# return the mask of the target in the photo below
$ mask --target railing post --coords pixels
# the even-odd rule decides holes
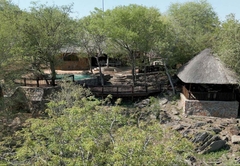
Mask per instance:
[[[37,87],[39,87],[39,78],[38,76],[36,80],[37,82]]]
[[[117,95],[119,91],[118,92],[119,87],[117,85]]]
[[[149,86],[145,85],[145,90],[147,94],[148,92],[148,87]]]

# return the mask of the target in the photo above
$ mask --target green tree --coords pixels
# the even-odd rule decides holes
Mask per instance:
[[[24,141],[17,144],[16,155],[10,156],[8,160],[18,164],[29,165],[170,165],[178,164],[185,165],[184,158],[187,154],[191,154],[192,145],[187,140],[183,138],[177,133],[160,125],[157,120],[142,120],[134,114],[129,114],[125,111],[130,111],[120,105],[122,101],[118,100],[112,105],[111,96],[103,100],[99,100],[90,95],[88,90],[70,83],[63,83],[60,91],[52,96],[47,109],[48,117],[39,119],[32,119],[28,120],[26,127],[14,136]]]
[[[79,23],[78,29],[78,33],[77,33],[79,41],[79,44],[83,51],[82,52],[86,51],[88,59],[88,61],[90,68],[90,70],[93,74],[92,67],[92,58],[96,52],[95,51],[93,44],[91,43],[91,39],[87,29],[88,29],[88,27],[90,23],[90,19],[89,17],[85,17],[85,18],[80,19],[78,23]]]
[[[171,4],[169,8],[166,16],[170,21],[169,31],[172,35],[170,40],[171,52],[173,52],[172,60],[176,63],[184,63],[187,61],[199,52],[206,48],[211,48],[214,40],[214,33],[216,28],[219,24],[219,21],[217,15],[214,11],[212,7],[208,2],[204,0],[191,2],[181,3],[177,3]]]
[[[1,84],[3,83],[2,80],[6,80],[5,81],[14,79],[10,77],[13,75],[12,74],[17,72],[20,68],[24,68],[24,64],[22,59],[20,55],[18,56],[17,56],[15,48],[17,44],[19,37],[16,27],[16,21],[20,12],[19,8],[13,4],[7,1],[3,0],[1,0],[0,3],[0,76]],[[1,93],[1,85],[0,87],[0,95]]]
[[[21,20],[19,22],[19,32],[23,33],[23,37],[21,41],[22,45],[22,49],[24,56],[27,56],[32,59],[33,69],[40,70],[40,65],[49,65],[51,72],[52,80],[51,84],[55,85],[56,72],[55,68],[57,64],[60,59],[59,56],[61,48],[71,47],[75,42],[75,29],[76,21],[69,17],[73,6],[64,6],[60,7],[53,5],[54,6],[39,5],[33,2],[30,12],[25,12],[22,16]]]
[[[103,56],[104,50],[106,47],[106,42],[107,38],[105,26],[105,21],[104,12],[101,10],[96,8],[89,16],[85,17],[80,20],[80,33],[79,31],[80,36],[79,40],[80,44],[84,49],[87,53],[89,58],[94,57],[96,58],[99,69],[100,74],[101,84],[104,85],[103,75],[102,74],[101,65],[98,58]]]
[[[223,21],[221,25],[218,29],[218,31],[214,48],[215,51],[221,59],[226,65],[234,70],[239,74],[240,74],[240,40],[240,24],[239,20],[236,19],[234,14],[231,14],[227,16],[225,21]]]
[[[106,11],[105,15],[106,23],[107,33],[110,40],[128,53],[128,57],[132,68],[133,84],[135,84],[136,66],[137,59],[142,55],[149,52],[158,38],[159,35],[161,35],[162,29],[161,15],[158,9],[152,7],[150,8],[138,5],[131,5],[127,6],[119,6],[111,10]]]

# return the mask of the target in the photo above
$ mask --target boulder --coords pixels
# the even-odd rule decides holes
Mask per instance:
[[[171,110],[173,115],[179,115],[180,114],[178,110],[174,107],[175,108],[171,108],[173,109]]]
[[[233,126],[235,127],[231,127],[229,130],[230,134],[233,135],[239,135],[240,133],[240,128],[239,130],[238,126]]]
[[[161,124],[164,124],[171,121],[171,117],[168,115],[166,111],[161,110],[158,117],[160,121]]]
[[[173,126],[173,128],[171,129],[178,131],[185,129],[184,128],[184,126],[180,124]]]
[[[217,151],[221,149],[226,145],[226,141],[224,140],[215,140],[217,141],[213,141],[208,147],[209,148],[207,148],[201,153],[204,154]]]
[[[159,101],[160,106],[162,106],[168,103],[168,99],[166,98],[161,98]]]
[[[206,123],[204,122],[199,122],[194,125],[195,128],[200,127],[206,125]]]
[[[143,108],[148,106],[150,102],[150,99],[147,99],[143,100],[139,102],[134,104],[134,106],[139,108]]]
[[[204,133],[197,133],[192,141],[194,143],[199,143],[204,141],[206,139],[204,138],[208,138],[206,137],[210,134],[206,132],[202,132]]]
[[[232,134],[231,141],[233,144],[237,144],[240,143],[240,136],[238,135],[233,135]]]

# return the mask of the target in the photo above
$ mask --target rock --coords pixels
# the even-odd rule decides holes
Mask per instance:
[[[201,153],[204,154],[217,151],[221,149],[226,145],[226,141],[224,140],[215,140],[217,141],[213,141],[208,147],[209,148],[207,148]]]
[[[213,123],[213,121],[211,120],[207,120],[207,123]]]
[[[172,119],[171,118],[167,113],[166,111],[160,111],[159,116],[160,123],[163,124],[168,122]]]
[[[200,152],[206,149],[211,143],[211,142],[215,140],[217,138],[213,137],[210,133],[204,140],[197,145],[198,147],[197,152]]]
[[[149,118],[150,116],[150,119],[157,119],[157,116],[153,114],[150,114]]]
[[[199,122],[194,125],[195,128],[200,127],[205,125],[207,124],[203,122]]]
[[[190,166],[195,165],[196,161],[196,158],[193,156],[187,156],[185,160],[188,165]]]
[[[239,135],[240,133],[240,131],[238,127],[236,126],[234,126],[230,128],[229,131],[231,135]]]
[[[176,121],[180,121],[182,119],[180,117],[175,115],[175,116],[172,117],[172,119]]]
[[[174,107],[173,109],[172,107],[172,114],[175,115],[179,115],[179,111]]]
[[[175,126],[173,126],[173,130],[179,131],[184,129],[184,126],[180,124],[179,124]]]
[[[191,132],[192,131],[188,129],[186,130],[182,133],[183,137],[188,138],[189,138],[189,136]]]
[[[240,136],[238,135],[232,135],[231,140],[232,143],[235,144],[240,143]]]
[[[166,98],[161,98],[159,101],[160,106],[162,106],[168,103],[168,99]]]
[[[227,143],[229,140],[228,136],[224,136],[223,135],[222,140],[225,140]]]
[[[204,141],[205,139],[209,134],[210,133],[204,132],[202,133],[197,133],[194,138],[192,142],[195,143],[199,143]]]
[[[230,124],[226,122],[222,122],[219,126],[220,128],[224,128],[228,126]]]
[[[218,134],[223,130],[219,128],[211,128],[207,130],[212,131],[216,134]]]
[[[12,122],[9,126],[10,127],[15,126],[19,126],[21,123],[21,121],[19,117],[15,117],[17,118],[14,118]]]
[[[140,102],[134,104],[135,107],[142,108],[147,107],[149,105],[150,99],[146,99],[144,100],[143,100]]]

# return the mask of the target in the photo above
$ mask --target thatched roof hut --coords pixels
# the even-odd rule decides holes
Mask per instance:
[[[212,53],[211,49],[205,49],[197,55],[187,63],[179,69],[177,75],[184,83],[205,84],[238,84],[238,78],[235,72],[232,71],[228,68]]]

